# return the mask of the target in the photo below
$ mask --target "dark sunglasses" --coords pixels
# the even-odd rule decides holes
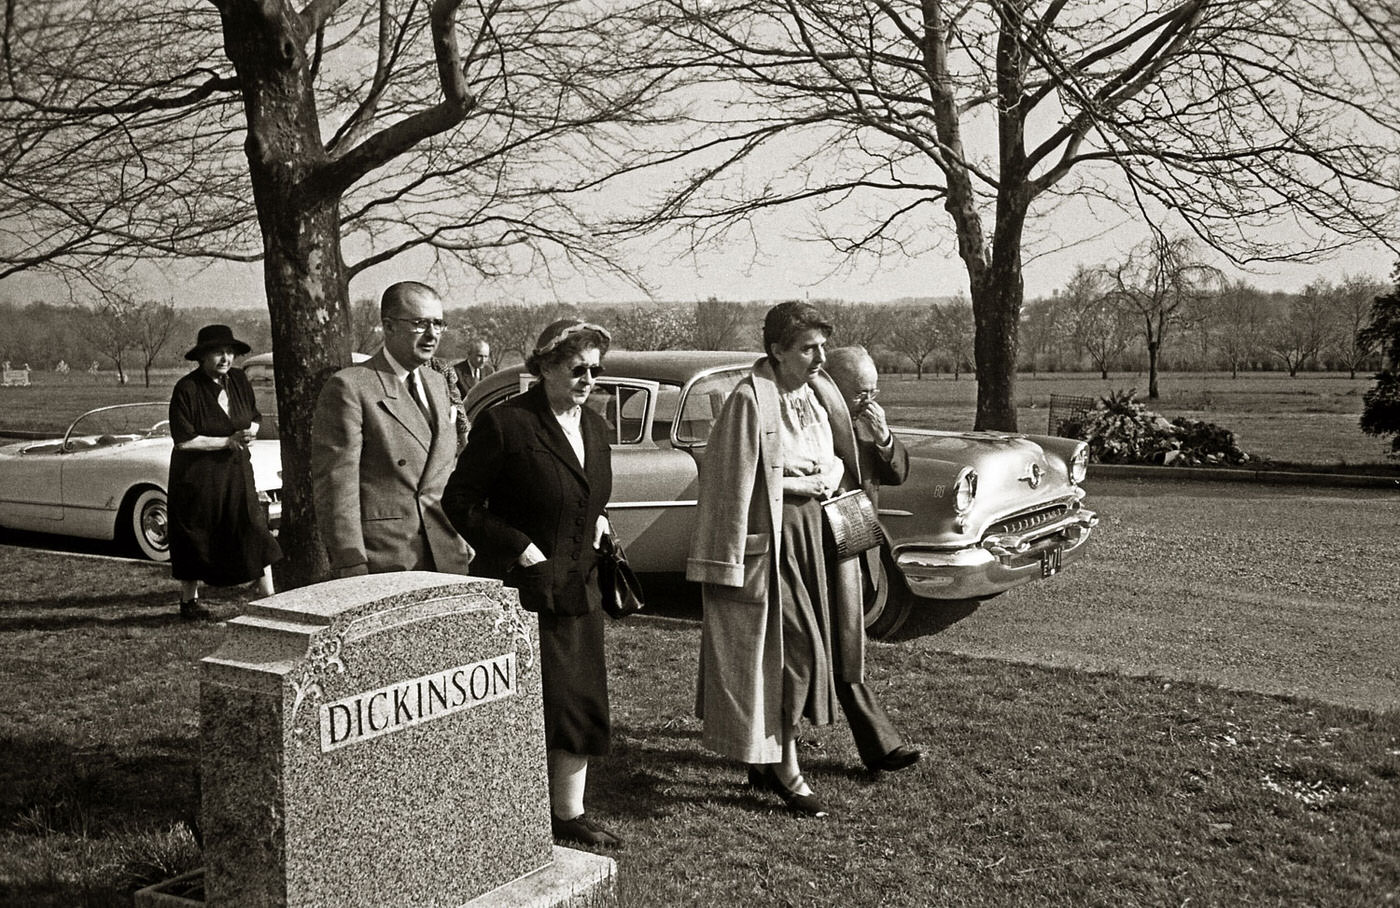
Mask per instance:
[[[595,378],[604,373],[605,370],[602,364],[593,365],[585,364],[581,364],[571,368],[571,376],[576,379],[582,378],[586,375]]]

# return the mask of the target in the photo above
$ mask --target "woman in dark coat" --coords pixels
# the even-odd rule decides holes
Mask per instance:
[[[601,603],[594,569],[597,547],[609,527],[603,511],[611,493],[612,478],[607,423],[586,405],[611,339],[606,329],[568,318],[547,326],[525,366],[540,379],[530,390],[477,416],[444,495],[443,506],[456,528],[477,551],[472,572],[499,579],[518,590],[523,607],[538,614],[553,833],[556,839],[606,847],[618,846],[620,839],[585,816],[583,802],[589,756],[606,755],[611,740]]]
[[[248,446],[258,435],[260,415],[252,386],[241,369],[232,367],[235,356],[249,353],[249,345],[236,339],[226,325],[208,325],[199,330],[196,345],[185,354],[185,359],[199,362],[198,367],[175,383],[168,416],[174,445],[171,460],[168,497],[170,550],[173,577],[181,582],[181,616],[188,618],[208,617],[209,613],[198,601],[199,581],[216,586],[231,586],[256,580],[263,596],[273,595],[271,564],[281,558],[281,549],[267,526],[266,515],[258,499]]]

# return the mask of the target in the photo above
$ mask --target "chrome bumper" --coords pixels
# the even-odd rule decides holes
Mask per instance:
[[[916,543],[896,546],[893,553],[896,562],[912,592],[921,597],[937,599],[961,599],[990,596],[1034,580],[1053,575],[1080,557],[1098,518],[1094,512],[1081,508],[1051,522],[1020,534],[988,535],[979,544],[951,550],[921,547]]]

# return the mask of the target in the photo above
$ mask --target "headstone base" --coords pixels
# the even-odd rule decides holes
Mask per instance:
[[[471,908],[595,908],[616,905],[616,861],[610,857],[555,845],[553,849],[553,863],[481,895],[466,904]]]
[[[553,862],[548,865],[481,895],[467,903],[467,908],[607,908],[616,904],[616,863],[613,858],[555,845],[553,849]],[[134,908],[203,908],[203,869],[199,868],[161,883],[138,890],[134,896]]]

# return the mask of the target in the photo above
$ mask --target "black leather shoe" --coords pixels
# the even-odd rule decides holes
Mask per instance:
[[[192,620],[208,619],[212,617],[212,613],[199,602],[198,598],[181,601],[180,606],[180,616],[185,619]]]
[[[552,835],[557,840],[607,848],[619,847],[622,843],[619,837],[603,828],[583,814],[569,820],[562,820],[551,814]]]
[[[765,792],[773,790],[769,782],[769,768],[762,765],[748,764],[748,785],[756,791],[761,791]]]
[[[868,764],[870,769],[891,772],[897,771],[908,767],[919,761],[921,757],[921,751],[916,748],[906,745],[900,745],[886,754],[876,762]]]
[[[802,795],[787,786],[778,776],[773,766],[769,765],[758,766],[751,764],[748,769],[749,785],[757,791],[767,791],[778,795],[791,810],[804,815],[819,818],[827,817],[829,812],[823,803],[813,794]]]

